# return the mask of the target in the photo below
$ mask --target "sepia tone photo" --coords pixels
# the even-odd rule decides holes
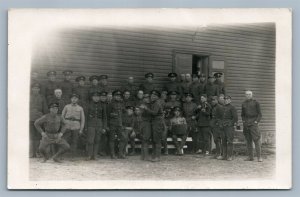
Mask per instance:
[[[291,15],[288,9],[172,9],[42,10],[16,10],[9,11],[9,92],[8,187],[14,189],[284,189],[291,188],[291,61]],[[25,95],[23,100],[14,101],[17,94]],[[18,134],[19,138],[15,139],[13,133]]]

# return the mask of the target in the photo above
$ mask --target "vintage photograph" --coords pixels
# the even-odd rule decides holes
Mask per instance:
[[[158,9],[56,10],[14,9],[9,12],[9,92],[8,187],[19,189],[186,189],[286,189],[291,187],[291,88],[291,12],[285,9]],[[24,100],[17,100],[17,94],[23,95]],[[13,132],[19,135],[18,139],[13,138]],[[18,125],[11,122],[19,119]],[[278,105],[284,99],[286,104]]]

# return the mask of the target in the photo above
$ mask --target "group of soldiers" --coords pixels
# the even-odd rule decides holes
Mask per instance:
[[[44,162],[50,159],[56,162],[61,162],[61,155],[66,152],[70,152],[73,157],[78,149],[79,136],[86,136],[86,142],[85,149],[87,153],[87,160],[97,160],[99,149],[108,148],[111,159],[125,159],[127,154],[132,155],[136,154],[135,148],[137,139],[141,142],[141,160],[159,162],[161,154],[168,154],[168,145],[167,138],[171,136],[176,149],[176,155],[183,155],[187,137],[192,136],[192,153],[202,154],[204,157],[210,154],[210,143],[212,135],[216,146],[213,158],[231,161],[233,157],[233,143],[235,127],[238,123],[238,117],[236,109],[231,103],[231,97],[226,94],[224,83],[220,79],[223,73],[218,73],[208,76],[208,83],[204,74],[185,74],[181,81],[177,80],[177,73],[168,73],[169,82],[164,85],[162,89],[158,89],[154,82],[154,73],[145,73],[145,82],[137,86],[132,76],[118,89],[112,90],[109,84],[107,75],[89,76],[90,85],[86,86],[86,76],[77,76],[75,85],[71,81],[73,72],[66,69],[63,73],[65,79],[61,82],[57,81],[55,70],[47,73],[48,81],[42,85],[38,80],[37,73],[32,73],[30,103],[30,157],[35,157],[41,153]],[[261,137],[258,125],[262,117],[259,103],[253,99],[253,92],[249,90],[245,92],[246,99],[242,105],[243,130],[247,143],[248,161],[254,161],[253,146],[254,141],[258,161],[262,162],[261,151]],[[131,152],[127,153],[128,142],[131,147]],[[151,155],[149,148],[152,147]]]

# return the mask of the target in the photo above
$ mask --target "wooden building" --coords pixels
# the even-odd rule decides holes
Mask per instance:
[[[47,71],[52,69],[58,71],[58,77],[62,79],[62,71],[67,68],[73,70],[75,76],[82,75],[89,76],[95,74],[109,74],[109,83],[113,88],[117,88],[125,81],[128,76],[134,76],[138,85],[143,81],[145,72],[153,72],[155,76],[155,83],[162,85],[167,79],[167,74],[172,71],[179,73],[190,73],[203,72],[207,74],[219,71],[224,73],[224,81],[226,85],[228,94],[232,96],[232,102],[237,108],[240,117],[241,104],[244,99],[244,89],[253,89],[254,97],[261,103],[263,116],[261,127],[263,135],[263,142],[274,144],[275,134],[275,55],[276,37],[275,24],[271,23],[253,24],[211,25],[191,28],[178,27],[174,28],[148,27],[128,28],[122,27],[82,27],[62,29],[39,39],[34,48],[32,60],[32,70],[38,72],[40,80],[45,81]]]

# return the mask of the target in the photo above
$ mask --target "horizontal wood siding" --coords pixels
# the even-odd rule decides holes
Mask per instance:
[[[172,70],[173,56],[173,50],[193,51],[200,53],[208,53],[212,59],[225,60],[226,74],[225,80],[228,92],[233,97],[233,103],[237,108],[240,116],[241,103],[244,99],[244,89],[253,89],[256,99],[261,102],[263,117],[261,128],[265,135],[274,135],[275,129],[275,36],[275,25],[271,23],[257,24],[213,25],[202,28],[162,28],[150,27],[136,28],[112,27],[98,28],[90,27],[66,29],[47,36],[36,44],[32,59],[32,68],[39,73],[41,81],[46,81],[45,73],[51,69],[58,71],[58,78],[62,79],[62,71],[67,68],[72,69],[75,76],[82,74],[88,76],[95,74],[109,74],[109,84],[115,88],[119,87],[129,75],[135,76],[137,83],[142,83],[145,72],[154,72],[157,85],[164,83],[167,79],[167,73]],[[191,70],[191,68],[183,68],[180,70]]]

